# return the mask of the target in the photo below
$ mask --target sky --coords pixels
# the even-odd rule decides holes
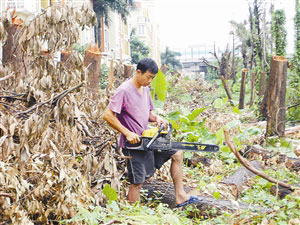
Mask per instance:
[[[249,0],[157,0],[155,13],[160,29],[160,38],[163,47],[168,46],[172,48],[183,48],[194,45],[213,45],[215,42],[217,47],[221,48],[225,48],[228,43],[232,43],[232,35],[229,35],[231,28],[229,21],[234,20],[238,22],[248,21],[249,12],[248,5]],[[293,45],[294,29],[293,20],[295,12],[295,0],[268,0],[268,2],[273,2],[276,9],[284,9],[287,17],[286,27],[288,35],[288,52],[293,51]]]

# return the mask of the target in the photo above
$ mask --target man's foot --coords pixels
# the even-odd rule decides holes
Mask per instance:
[[[200,198],[196,196],[191,195],[189,199],[189,200],[186,201],[180,204],[177,204],[176,207],[181,207],[186,206],[186,205],[195,203],[200,202]]]

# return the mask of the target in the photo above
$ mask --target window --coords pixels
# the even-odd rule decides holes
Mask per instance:
[[[139,25],[138,28],[138,35],[144,36],[145,34],[145,26],[143,25]]]
[[[11,10],[17,9],[16,10],[20,9],[24,9],[24,0],[7,0],[7,8],[8,8]]]

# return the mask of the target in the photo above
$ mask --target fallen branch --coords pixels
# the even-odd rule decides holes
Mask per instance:
[[[242,165],[246,167],[249,170],[259,176],[271,182],[279,185],[280,186],[288,188],[292,190],[294,190],[294,189],[291,185],[277,180],[273,178],[268,176],[262,172],[256,169],[246,160],[236,151],[234,144],[230,141],[229,132],[227,129],[224,129],[225,139],[226,144],[227,144],[230,149],[234,154]]]
[[[0,82],[8,79],[14,76],[13,74],[9,75],[8,75],[2,78],[0,78]]]
[[[13,196],[11,194],[5,193],[0,193],[0,197],[3,196],[4,197],[8,197],[12,199],[13,199]]]
[[[45,104],[47,104],[51,102],[53,102],[53,103],[59,100],[64,97],[69,93],[74,90],[81,87],[83,84],[84,83],[80,83],[80,84],[73,87],[69,89],[64,91],[61,93],[57,95],[52,99],[52,98],[44,102],[40,103],[37,104],[28,109],[28,110],[17,113],[19,114],[17,115],[26,114],[32,111]]]

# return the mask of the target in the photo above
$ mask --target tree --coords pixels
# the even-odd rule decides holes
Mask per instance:
[[[284,26],[286,21],[286,17],[284,11],[285,10],[280,9],[278,10],[277,10],[272,13],[272,24],[271,28],[272,36],[272,40],[275,46],[275,54],[279,56],[285,56],[286,54],[287,38],[286,40],[287,32]]]
[[[161,53],[161,56],[162,64],[165,64],[175,69],[178,68],[182,68],[182,66],[179,60],[175,58],[177,57],[175,56],[180,56],[182,55],[178,52],[172,51],[168,48],[170,47],[166,47],[166,48],[165,52]]]
[[[300,7],[299,0],[296,0],[296,14],[294,19],[295,27],[295,50],[293,60],[293,67],[296,71],[299,77],[300,75]]]
[[[248,52],[250,45],[250,34],[245,25],[246,24],[246,20],[244,23],[238,23],[235,21],[230,21],[231,26],[232,25],[235,30],[235,34],[239,39],[241,43],[237,46],[241,51],[242,56],[243,60],[243,64],[244,68],[247,68],[248,62]]]
[[[133,5],[134,4],[133,0],[93,0],[93,7],[97,17],[98,22],[97,27],[97,29],[95,29],[95,34],[99,47],[101,42],[101,37],[99,32],[102,26],[102,20],[104,20],[104,23],[108,26],[110,21],[108,13],[111,11],[115,12],[121,15],[122,19],[126,22],[126,19],[129,13],[130,9]]]
[[[130,43],[131,58],[132,63],[136,64],[143,58],[148,57],[150,51],[148,47],[148,46],[145,45],[139,38],[135,36],[131,36]]]

